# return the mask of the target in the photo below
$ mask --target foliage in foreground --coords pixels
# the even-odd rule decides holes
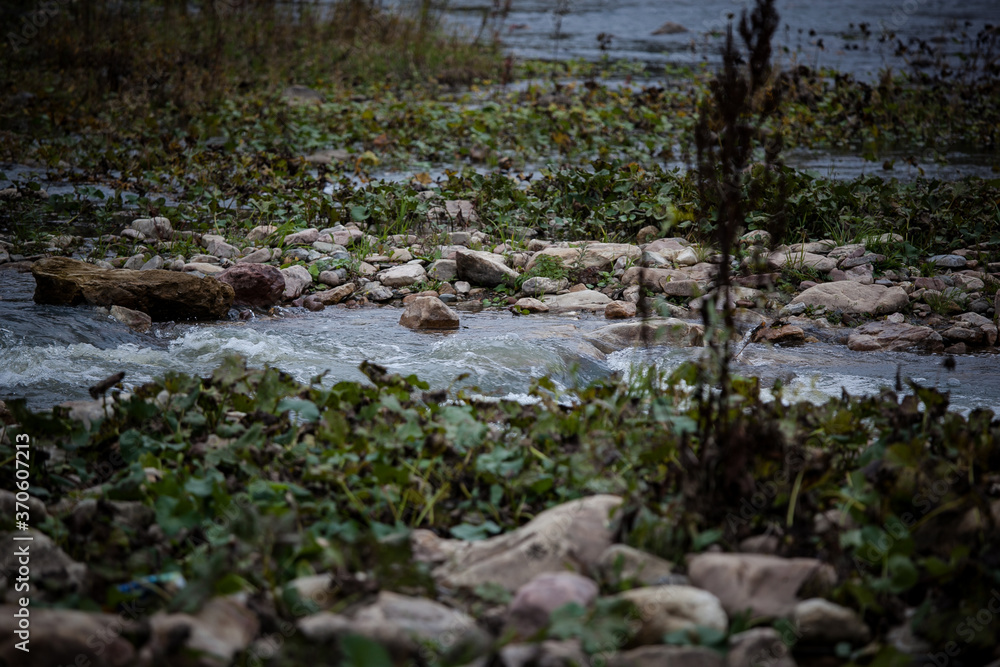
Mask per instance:
[[[114,404],[112,416],[87,428],[56,413],[32,413],[14,404],[18,425],[6,434],[27,433],[34,437],[31,493],[58,510],[41,528],[95,574],[92,590],[60,599],[63,605],[112,607],[121,600],[112,585],[163,571],[181,571],[190,583],[170,604],[189,609],[210,595],[243,590],[258,594],[302,575],[331,570],[344,606],[375,586],[419,590],[430,585],[426,572],[409,561],[404,535],[418,526],[465,539],[480,539],[521,525],[544,508],[598,491],[622,494],[628,501],[619,521],[622,540],[673,559],[714,544],[732,550],[746,537],[767,532],[778,537],[780,555],[818,557],[834,564],[842,582],[835,599],[860,610],[880,633],[903,621],[905,608],[918,609],[912,625],[939,647],[954,637],[957,623],[982,608],[1000,581],[1000,499],[1000,423],[990,411],[976,410],[967,417],[947,410],[947,396],[913,385],[913,394],[832,400],[825,404],[763,402],[757,379],[734,379],[727,410],[729,451],[746,455],[715,462],[713,469],[692,469],[686,462],[717,446],[702,404],[688,389],[701,371],[690,364],[666,378],[651,373],[629,386],[607,380],[556,398],[542,380],[530,392],[539,402],[529,405],[434,392],[416,378],[391,375],[375,365],[362,365],[372,383],[300,384],[277,369],[247,370],[239,358],[230,358],[207,379],[171,375]],[[134,531],[104,515],[86,535],[74,531],[68,502],[86,497],[138,501],[154,511],[159,531]],[[991,648],[993,632],[976,635],[964,655]],[[0,456],[9,461],[14,449],[4,444]]]

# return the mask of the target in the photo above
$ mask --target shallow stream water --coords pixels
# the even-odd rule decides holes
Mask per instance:
[[[399,325],[400,308],[328,309],[317,314],[291,308],[285,317],[244,322],[156,325],[152,334],[139,334],[92,308],[40,306],[30,300],[35,285],[29,273],[0,269],[0,399],[25,398],[33,408],[47,408],[62,401],[88,399],[87,388],[120,370],[126,373],[125,385],[134,387],[171,371],[207,376],[228,354],[240,353],[252,367],[275,366],[306,382],[325,371],[324,384],[365,378],[357,368],[366,358],[403,374],[415,373],[434,388],[449,388],[461,374],[469,374],[459,385],[476,388],[484,395],[524,399],[533,379],[548,375],[562,388],[619,373],[627,378],[632,369],[654,363],[668,370],[699,353],[699,349],[662,346],[601,354],[584,340],[587,334],[607,323],[601,315],[537,315],[516,317],[505,311],[461,313],[462,327],[454,333],[417,333]],[[791,349],[751,344],[743,351],[734,367],[736,373],[761,377],[766,387],[779,378],[786,385],[785,397],[821,401],[830,396],[871,394],[893,385],[898,364],[904,376],[952,392],[952,405],[964,411],[981,406],[1000,411],[1000,365],[995,355],[961,357],[952,373],[941,368],[941,357],[899,353],[858,353],[833,343],[817,343]]]

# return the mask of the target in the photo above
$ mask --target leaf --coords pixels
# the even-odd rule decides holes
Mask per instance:
[[[386,649],[377,642],[357,634],[348,634],[340,639],[339,645],[343,656],[342,664],[346,667],[395,667]]]
[[[284,398],[278,404],[276,410],[280,413],[287,411],[291,411],[299,416],[303,420],[309,422],[314,422],[319,420],[320,413],[316,405],[310,400],[295,398]]]
[[[491,535],[499,533],[501,529],[495,522],[488,520],[482,524],[474,525],[465,523],[457,525],[450,530],[451,534],[455,537],[467,541],[476,541],[485,539]]]
[[[717,528],[703,531],[695,536],[692,541],[692,548],[695,552],[699,552],[722,539],[724,533],[722,529],[718,529]]]
[[[897,594],[907,591],[917,584],[919,580],[919,572],[909,556],[898,555],[893,555],[888,558],[888,569],[890,580],[890,591]]]

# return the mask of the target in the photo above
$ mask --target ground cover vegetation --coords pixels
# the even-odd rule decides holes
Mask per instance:
[[[913,663],[888,633],[903,626],[921,638],[930,656],[961,640],[958,664],[983,664],[995,657],[996,627],[958,630],[988,606],[1000,581],[1000,424],[990,410],[950,412],[947,395],[900,379],[895,391],[815,405],[763,399],[758,380],[729,376],[727,342],[665,377],[654,370],[557,393],[545,379],[532,386],[533,403],[481,400],[468,390],[432,392],[418,377],[399,377],[366,362],[368,382],[298,383],[277,369],[249,369],[235,356],[204,378],[170,374],[109,404],[107,417],[86,423],[12,402],[0,446],[5,469],[15,458],[16,436],[30,433],[34,454],[28,490],[48,508],[36,527],[89,572],[84,586],[40,582],[39,606],[115,611],[140,598],[147,611],[193,612],[215,596],[245,593],[269,632],[303,615],[291,581],[329,571],[336,612],[384,590],[437,597],[432,568],[412,557],[410,537],[415,528],[474,542],[515,529],[548,508],[592,494],[612,493],[625,499],[614,519],[615,539],[680,564],[689,553],[738,550],[747,538],[772,537],[776,556],[817,558],[833,566],[838,580],[825,596],[853,610],[872,631],[872,643],[789,647],[797,659],[885,666]],[[667,89],[604,85],[579,64],[580,85],[543,82],[516,89],[492,87],[525,70],[505,66],[498,51],[445,36],[423,11],[408,19],[348,1],[334,20],[288,20],[266,3],[187,15],[180,6],[140,6],[134,41],[116,42],[97,26],[102,15],[64,15],[4,67],[4,88],[21,92],[0,102],[2,159],[40,165],[51,180],[108,185],[39,199],[28,181],[0,211],[0,221],[25,256],[46,249],[50,232],[97,230],[96,237],[121,225],[120,212],[167,215],[178,229],[220,231],[232,239],[266,223],[290,230],[358,221],[379,237],[424,231],[430,205],[419,193],[432,186],[448,198],[473,200],[484,229],[517,245],[533,230],[548,238],[628,240],[648,224],[737,253],[736,232],[764,228],[791,241],[897,233],[907,240],[890,260],[905,266],[932,251],[977,245],[988,252],[1000,246],[1000,186],[990,181],[834,181],[801,174],[779,164],[781,149],[796,146],[947,151],[966,142],[997,146],[995,71],[958,77],[887,74],[876,87],[832,74],[798,69],[772,77],[766,50],[774,3],[760,2],[739,35],[749,48],[748,67],[739,66],[732,38],[722,72],[694,71]],[[594,656],[628,644],[627,608],[560,609],[538,638],[576,638]],[[274,664],[391,664],[378,646],[341,642],[332,654],[293,632]],[[182,573],[187,584],[174,595],[122,591],[118,585],[163,572]],[[668,642],[720,649],[750,621],[734,621],[722,635],[703,628],[671,634]],[[502,593],[485,586],[449,601],[477,613],[506,600]],[[419,658],[425,664],[465,664],[433,641]],[[709,341],[729,341],[732,323],[705,315]],[[307,162],[302,156],[334,146],[347,152],[326,165]],[[118,239],[91,249],[96,259],[131,254]],[[286,88],[296,82],[322,96],[290,105]],[[696,174],[664,167],[671,155],[700,164]],[[533,275],[564,278],[564,266],[540,262]],[[405,170],[403,182],[372,180],[385,166]],[[91,51],[81,55],[73,27],[89,28]],[[234,48],[240,42],[273,45],[269,54]],[[253,652],[243,646],[235,664],[253,664]],[[451,85],[479,80],[479,88],[455,93]],[[91,516],[78,510],[88,498],[100,509]],[[477,650],[490,657],[509,637]],[[604,596],[629,587],[601,582]]]

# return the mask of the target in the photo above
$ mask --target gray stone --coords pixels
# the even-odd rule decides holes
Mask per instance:
[[[546,572],[538,575],[518,589],[508,608],[507,615],[507,630],[513,632],[514,636],[524,639],[531,637],[548,626],[551,613],[563,605],[574,603],[586,608],[590,606],[598,596],[598,586],[593,580],[572,572]]]
[[[582,290],[575,292],[571,292],[566,294],[546,296],[545,302],[552,311],[593,310],[604,311],[607,305],[612,302],[611,298],[600,292],[593,290]]]
[[[399,321],[400,325],[413,329],[430,330],[455,329],[459,327],[459,316],[438,298],[433,296],[418,296],[407,305]]]
[[[150,620],[150,640],[144,651],[148,651],[155,664],[189,665],[193,667],[224,667],[232,663],[237,654],[246,649],[259,631],[260,624],[255,614],[231,598],[212,598],[194,615],[181,613],[169,614],[161,612],[154,614]],[[191,661],[185,657],[192,654],[198,656],[196,661]]]
[[[160,255],[154,255],[140,267],[140,270],[157,270],[162,269],[164,265],[164,261]]]
[[[905,350],[915,348],[930,352],[940,352],[943,348],[942,336],[929,327],[884,321],[877,321],[867,323],[853,330],[848,339],[848,348],[855,351],[888,351]]]
[[[427,274],[434,279],[443,282],[452,282],[457,276],[457,264],[456,260],[440,259],[433,262],[427,269]]]
[[[607,667],[724,667],[724,659],[720,653],[708,648],[696,646],[680,646],[650,645],[623,652],[610,657],[607,662]]]
[[[947,254],[949,255],[936,255],[929,258],[928,262],[932,263],[941,268],[959,269],[963,269],[967,266],[967,262],[966,258],[959,255]]]
[[[549,307],[537,299],[529,297],[519,299],[510,308],[520,311],[526,311],[530,313],[540,313],[549,311]]]
[[[674,583],[673,566],[670,562],[656,556],[623,544],[615,544],[608,548],[599,558],[598,569],[601,581],[608,587],[615,589],[624,584],[651,586]]]
[[[30,607],[30,652],[24,652],[15,646],[20,640],[15,632],[18,628],[18,620],[15,615],[21,607],[13,605],[0,606],[0,664],[23,667],[52,667],[56,665],[96,667],[130,667],[143,664],[138,658],[132,642],[141,643],[144,632],[140,619],[130,618],[128,614],[109,614],[62,609]]]
[[[392,267],[381,272],[377,276],[378,280],[387,287],[396,288],[408,286],[423,280],[426,278],[426,272],[424,268],[418,264],[403,264],[403,265]]]
[[[280,270],[285,280],[285,287],[283,293],[283,298],[287,300],[292,300],[297,298],[302,294],[306,287],[312,283],[312,276],[306,268],[300,265],[293,265]]]
[[[874,315],[887,314],[900,311],[909,304],[909,299],[905,291],[899,287],[888,288],[880,285],[864,285],[850,281],[823,283],[809,288],[794,298],[791,302],[817,307],[822,306],[831,311],[840,311],[852,314],[869,314]]]
[[[466,250],[456,253],[456,261],[457,277],[478,286],[489,287],[495,287],[503,284],[514,285],[518,277],[518,273],[506,265],[502,257],[488,252]]]
[[[674,318],[661,318],[657,317],[638,321],[611,324],[591,332],[585,339],[606,354],[622,349],[650,345],[679,345],[687,347],[700,345],[704,330],[701,325]]]
[[[128,258],[122,266],[123,269],[132,270],[140,270],[146,262],[142,254],[137,254]]]
[[[769,667],[796,667],[796,663],[791,654],[791,649],[798,640],[791,632],[787,639],[782,637],[773,627],[761,627],[752,629],[730,636],[729,641],[729,651],[726,657],[725,667],[760,667],[765,665]]]
[[[319,240],[320,233],[318,229],[312,228],[286,235],[284,238],[284,245],[288,246],[295,245],[303,245],[308,246]]]
[[[854,611],[821,598],[811,598],[798,603],[791,614],[791,620],[803,644],[832,646],[845,641],[853,646],[865,645],[870,640],[870,632],[867,626]]]
[[[247,234],[246,241],[250,243],[258,242],[266,239],[272,235],[277,231],[278,227],[274,225],[262,225],[254,228]]]
[[[661,585],[636,588],[619,594],[618,598],[630,602],[635,606],[639,622],[637,631],[631,639],[632,645],[662,644],[664,635],[677,631],[691,630],[698,626],[726,632],[728,628],[728,618],[719,599],[710,592],[692,586],[678,585]]]
[[[255,264],[264,263],[270,261],[272,254],[271,250],[267,248],[259,248],[238,259],[236,263],[257,263]]]
[[[543,294],[554,294],[569,287],[569,281],[564,278],[557,279],[538,276],[526,279],[522,286],[522,290],[526,295],[537,296]]]
[[[169,240],[173,238],[173,230],[169,219],[162,217],[156,217],[154,218],[144,218],[133,220],[131,224],[131,229],[139,232],[144,236],[151,239]]]

